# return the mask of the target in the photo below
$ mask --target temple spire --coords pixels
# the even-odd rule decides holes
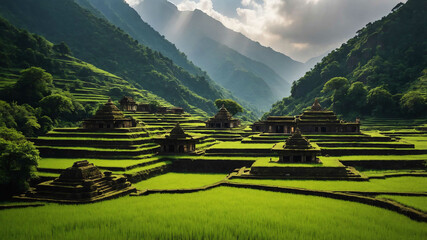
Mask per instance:
[[[312,111],[322,111],[322,108],[318,100],[318,98],[316,98],[311,108]]]

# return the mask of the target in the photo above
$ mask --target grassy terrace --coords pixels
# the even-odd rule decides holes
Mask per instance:
[[[154,162],[159,161],[159,158],[155,157],[143,159],[121,159],[117,160],[101,159],[90,159],[90,163],[92,163],[98,167],[103,168],[124,168],[122,169],[132,168],[139,165],[148,164]],[[64,169],[72,166],[75,161],[87,160],[87,158],[81,158],[83,159],[75,158],[70,159],[62,158],[64,159],[58,158],[43,158],[39,163],[38,168],[49,169]]]
[[[418,209],[422,211],[427,212],[427,197],[411,196],[405,196],[385,195],[379,195],[378,198],[384,198],[393,200],[408,206]]]
[[[148,189],[170,189],[195,188],[200,187],[214,183],[225,179],[226,175],[224,174],[219,174],[187,173],[171,173],[173,172],[158,176],[132,185],[139,190]]]
[[[125,171],[111,171],[115,174],[124,174],[129,175],[136,174],[149,170],[160,167],[163,167],[172,163],[169,161],[164,161],[162,162],[157,162],[153,164],[146,166],[135,168]]]
[[[363,161],[384,160],[391,160],[389,161],[396,160],[400,161],[405,160],[409,160],[407,161],[414,160],[426,160],[427,162],[427,154],[420,154],[418,155],[354,155],[346,156],[330,157],[332,158],[336,158],[340,160],[347,161]]]
[[[273,160],[271,163],[269,157],[268,159],[264,158],[257,161],[251,166],[254,167],[343,167],[344,165],[340,163],[337,159],[328,157],[321,157],[319,158],[321,162],[322,163],[278,163]]]
[[[371,179],[367,182],[341,181],[334,181],[326,180],[322,181],[310,180],[272,180],[236,179],[232,179],[233,182],[238,182],[267,185],[276,186],[295,187],[315,190],[338,191],[350,191],[373,192],[415,192],[422,193],[427,192],[427,178],[423,177],[394,177],[396,178],[378,179]]]
[[[211,149],[240,149],[238,150],[245,149],[270,149],[272,148],[274,144],[255,144],[241,143],[240,141],[236,141],[234,142],[222,142],[210,148]]]
[[[416,222],[397,213],[363,204],[319,197],[278,193],[255,190],[222,187],[207,191],[188,194],[157,194],[140,197],[126,197],[98,203],[82,205],[70,205],[48,204],[42,207],[35,208],[3,210],[0,216],[0,234],[3,239],[168,239],[274,239],[280,238],[285,239],[400,239],[425,239],[427,232],[426,223]]]

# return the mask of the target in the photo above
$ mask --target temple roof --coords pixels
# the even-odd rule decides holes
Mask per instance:
[[[133,98],[128,96],[124,96],[120,101],[121,104],[126,103],[131,103],[136,104],[136,103]]]
[[[311,144],[310,143],[306,138],[301,135],[301,132],[299,128],[296,129],[296,130],[291,137],[290,137],[285,141],[286,143],[284,147],[286,149],[308,149],[312,148]]]
[[[82,161],[78,161],[73,164],[73,166],[66,169],[62,172],[60,176],[56,181],[62,181],[60,182],[69,181],[78,181],[92,179],[101,178],[104,176],[101,172],[94,164],[90,163],[86,160]]]
[[[225,119],[230,120],[232,119],[232,115],[229,112],[225,107],[223,104],[222,106],[218,112],[214,117],[216,119]]]
[[[127,118],[125,118],[123,112],[118,109],[114,104],[110,98],[107,103],[96,112],[96,114],[89,120],[130,120]]]
[[[186,134],[178,122],[173,129],[171,131],[168,137],[166,138],[171,138],[175,139],[182,138],[193,138],[188,134]]]
[[[319,102],[318,103],[318,99],[316,98],[311,108],[312,111],[322,111],[322,108]]]

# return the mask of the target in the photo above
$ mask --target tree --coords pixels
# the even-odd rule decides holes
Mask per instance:
[[[367,102],[371,109],[370,109],[372,114],[377,115],[386,115],[392,112],[394,107],[394,103],[392,95],[385,89],[382,87],[377,87],[370,90],[367,96]]]
[[[400,107],[403,113],[407,114],[410,116],[426,116],[427,110],[427,98],[424,96],[418,91],[410,91],[405,94],[404,94],[400,100]]]
[[[67,44],[64,42],[62,42],[53,46],[53,50],[63,55],[71,55],[71,51]]]
[[[53,119],[55,119],[60,118],[64,116],[64,114],[70,113],[74,110],[74,106],[72,100],[68,97],[58,94],[53,94],[43,98],[40,102],[40,105],[42,108],[43,113]]]
[[[328,82],[326,82],[322,90],[323,93],[333,92],[332,94],[332,98],[333,106],[334,110],[340,112],[346,112],[345,101],[346,94],[349,87],[349,82],[347,78],[343,77],[333,77],[335,78],[331,78]]]
[[[367,101],[367,97],[368,91],[364,84],[361,82],[354,82],[350,87],[347,92],[346,101],[350,104],[351,108],[357,112],[361,112],[365,108]]]
[[[15,93],[15,100],[21,103],[28,103],[32,105],[36,103],[44,97],[50,95],[52,86],[53,79],[51,74],[47,73],[44,69],[36,67],[32,67],[21,71],[21,75],[19,79],[15,84],[13,89]]]
[[[218,99],[214,101],[217,108],[219,108],[223,106],[233,115],[234,115],[240,112],[243,112],[244,110],[242,106],[233,100],[231,99]]]
[[[2,127],[0,130],[0,191],[3,196],[8,195],[12,195],[17,193],[21,193],[27,190],[29,186],[28,182],[34,175],[38,162],[40,159],[38,151],[32,143],[26,140],[22,134],[13,129]]]

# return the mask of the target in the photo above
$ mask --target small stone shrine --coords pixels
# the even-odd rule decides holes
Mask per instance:
[[[160,137],[154,138],[155,143],[161,144],[160,153],[165,154],[181,154],[194,153],[196,148],[195,147],[196,143],[198,143],[202,137],[194,137],[184,132],[179,123],[171,130],[170,134]]]
[[[133,99],[133,98],[126,96],[125,96],[119,101],[121,109],[124,111],[137,111],[137,104]]]
[[[135,191],[135,187],[131,187],[131,183],[127,181],[126,177],[122,176],[115,176],[111,175],[111,172],[105,172],[105,176],[96,166],[85,160],[75,162],[72,167],[65,169],[58,178],[38,184],[35,189],[32,189],[23,196],[17,196],[16,199],[22,199],[42,201],[48,201],[64,203],[87,203],[94,202],[128,194]]]
[[[121,111],[115,106],[110,98],[106,104],[96,112],[96,113],[92,118],[84,120],[82,126],[85,129],[106,129],[125,128],[136,127],[137,123],[134,119],[125,117],[122,111]]]
[[[209,128],[223,129],[224,128],[235,128],[240,126],[240,120],[238,119],[232,118],[232,116],[224,106],[223,104],[219,111],[215,116],[210,118],[206,123],[206,127]]]
[[[280,148],[273,148],[273,151],[278,153],[279,157],[279,162],[288,163],[295,163],[299,162],[304,163],[318,163],[317,155],[320,155],[321,150],[317,147],[314,147],[306,138],[302,136],[300,130],[297,128],[295,133],[286,140],[284,145]]]

